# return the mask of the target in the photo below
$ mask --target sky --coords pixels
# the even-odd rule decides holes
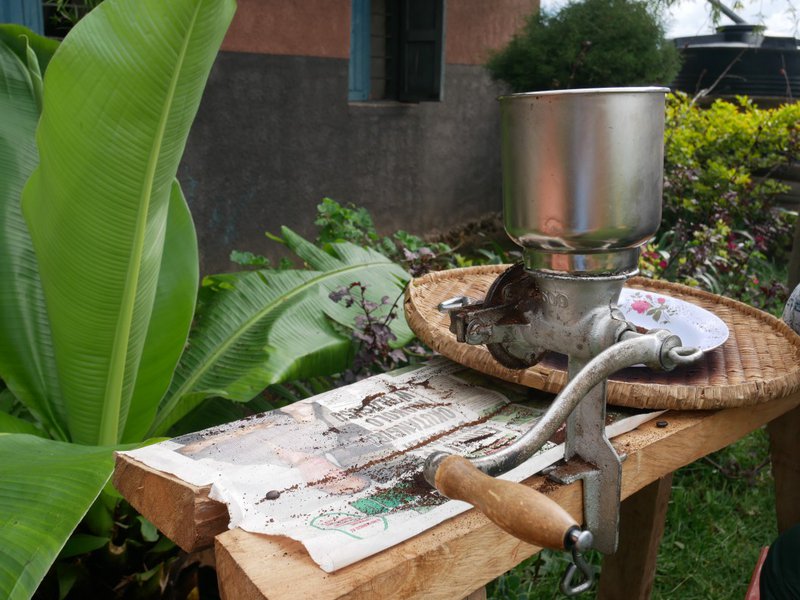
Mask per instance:
[[[736,13],[747,21],[767,25],[767,35],[800,37],[800,29],[798,21],[800,17],[800,4],[795,0],[741,0],[742,7],[733,9]],[[706,0],[678,0],[668,12],[665,21],[668,38],[701,35],[714,32],[714,26],[710,16],[709,5]],[[567,3],[567,0],[541,0],[541,6],[551,11]],[[721,25],[733,23],[723,15],[720,21]],[[791,14],[792,2],[798,7],[798,15]],[[727,6],[733,7],[733,0],[723,0]]]

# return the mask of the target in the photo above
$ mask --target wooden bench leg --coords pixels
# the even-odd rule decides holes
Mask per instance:
[[[800,522],[800,446],[797,441],[800,430],[800,406],[773,420],[767,426],[770,439],[770,450],[772,465],[772,471],[775,483],[776,507],[778,530],[780,534]]]
[[[654,581],[656,560],[660,543],[664,530],[666,513],[671,491],[672,473],[643,488],[622,502],[620,517],[619,545],[617,552],[604,558],[597,596],[598,600],[629,600],[650,598]]]

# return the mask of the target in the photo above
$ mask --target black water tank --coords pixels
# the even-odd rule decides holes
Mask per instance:
[[[702,90],[714,86],[708,95],[714,97],[730,97],[736,95],[746,95],[756,99],[772,99],[776,101],[796,100],[800,94],[800,40],[792,37],[763,36],[760,28],[753,25],[742,23],[718,27],[717,34],[677,38],[673,40],[681,53],[683,61],[682,68],[671,86],[694,96]]]

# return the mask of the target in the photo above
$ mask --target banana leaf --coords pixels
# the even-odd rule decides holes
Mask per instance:
[[[4,412],[0,412],[0,433],[24,433],[41,437],[44,437],[43,432],[39,431],[34,424],[30,422],[10,414]]]
[[[285,242],[312,266],[323,270],[265,270],[217,275],[206,278],[198,306],[195,324],[171,385],[148,434],[152,436],[164,435],[172,425],[207,398],[216,396],[240,402],[249,401],[267,386],[278,382],[340,372],[348,367],[352,357],[350,336],[338,331],[330,324],[333,316],[352,327],[357,308],[344,309],[327,297],[329,292],[357,281],[367,284],[367,297],[377,302],[384,296],[397,297],[409,276],[403,269],[381,254],[349,243],[332,245],[332,255],[321,251],[287,228],[282,231]],[[397,324],[398,332],[406,342],[411,334],[401,317]]]
[[[113,468],[112,449],[57,442],[23,434],[0,434],[0,479],[2,486],[0,503],[0,597],[14,600],[31,598],[42,579],[68,538],[108,480]]]
[[[344,327],[353,329],[355,315],[360,312],[357,306],[346,307],[343,303],[328,302],[328,295],[338,287],[358,281],[366,286],[369,297],[373,302],[378,302],[385,297],[390,302],[374,314],[383,318],[394,305],[396,317],[388,322],[396,339],[390,344],[395,347],[402,347],[416,337],[406,322],[403,307],[403,290],[409,278],[408,273],[397,265],[392,271],[369,270],[362,273],[357,278],[341,283],[349,277],[345,277],[341,280],[333,278],[324,281],[318,292],[321,296],[321,307],[329,317]],[[324,251],[287,228],[282,227],[282,236],[287,246],[308,264],[311,269],[322,270],[335,270],[343,264],[354,264],[380,261],[381,254],[358,245],[340,242],[328,244],[330,252]]]
[[[34,81],[41,80],[41,67],[50,60],[46,48],[53,49],[53,45],[42,43],[40,38],[20,27],[2,26],[0,30],[0,150],[0,290],[0,376],[12,392],[42,424],[51,437],[68,440],[65,409],[61,399],[50,332],[36,259],[20,205],[23,186],[39,161],[34,136],[40,112],[36,95],[41,91]],[[42,58],[32,61],[26,43],[29,39],[46,49],[40,50]],[[6,44],[8,40],[14,41],[14,48]]]
[[[168,388],[175,352],[146,352],[151,315],[161,312],[154,304],[163,257],[174,176],[214,58],[235,9],[234,0],[141,0],[137,2],[107,0],[76,25],[49,64],[44,83],[44,106],[36,138],[41,162],[23,192],[23,211],[33,241],[46,300],[60,384],[66,408],[70,438],[78,443],[112,445],[121,439],[137,382],[147,381],[148,389]],[[183,346],[185,317],[179,324],[163,321],[173,345]],[[184,304],[181,314],[191,314],[192,305]],[[147,400],[158,404],[158,393]]]
[[[1,24],[0,29],[0,42],[16,53],[22,62],[27,63],[30,50],[34,53],[37,60],[39,72],[44,75],[49,62],[59,45],[58,41],[42,36],[23,26],[15,24]]]
[[[160,400],[165,392],[184,347],[194,313],[199,277],[199,265],[197,236],[189,209],[177,180],[173,184],[167,221],[167,228],[153,311],[151,315],[141,361],[122,438],[122,442],[136,442],[142,440],[155,415]]]

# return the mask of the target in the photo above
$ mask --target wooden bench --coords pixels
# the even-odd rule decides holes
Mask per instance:
[[[167,474],[155,471],[125,456],[118,456],[114,484],[133,506],[183,549],[190,552],[213,547],[222,598],[228,600],[270,599],[406,598],[443,599],[480,598],[483,586],[540,550],[501,531],[477,511],[471,510],[405,542],[334,573],[325,573],[310,559],[300,543],[288,539],[227,529],[228,516],[225,506],[208,498],[208,488],[197,488]],[[754,406],[710,411],[669,411],[657,420],[668,422],[665,428],[650,422],[613,440],[615,448],[628,456],[623,465],[620,545],[616,554],[605,558],[597,598],[648,598],[652,588],[658,547],[663,530],[673,471],[736,441],[767,423],[769,428],[779,530],[783,531],[800,520],[800,462],[798,458],[797,433],[800,429],[800,393]],[[524,482],[548,494],[581,521],[582,503],[581,482],[561,487],[536,476]]]

